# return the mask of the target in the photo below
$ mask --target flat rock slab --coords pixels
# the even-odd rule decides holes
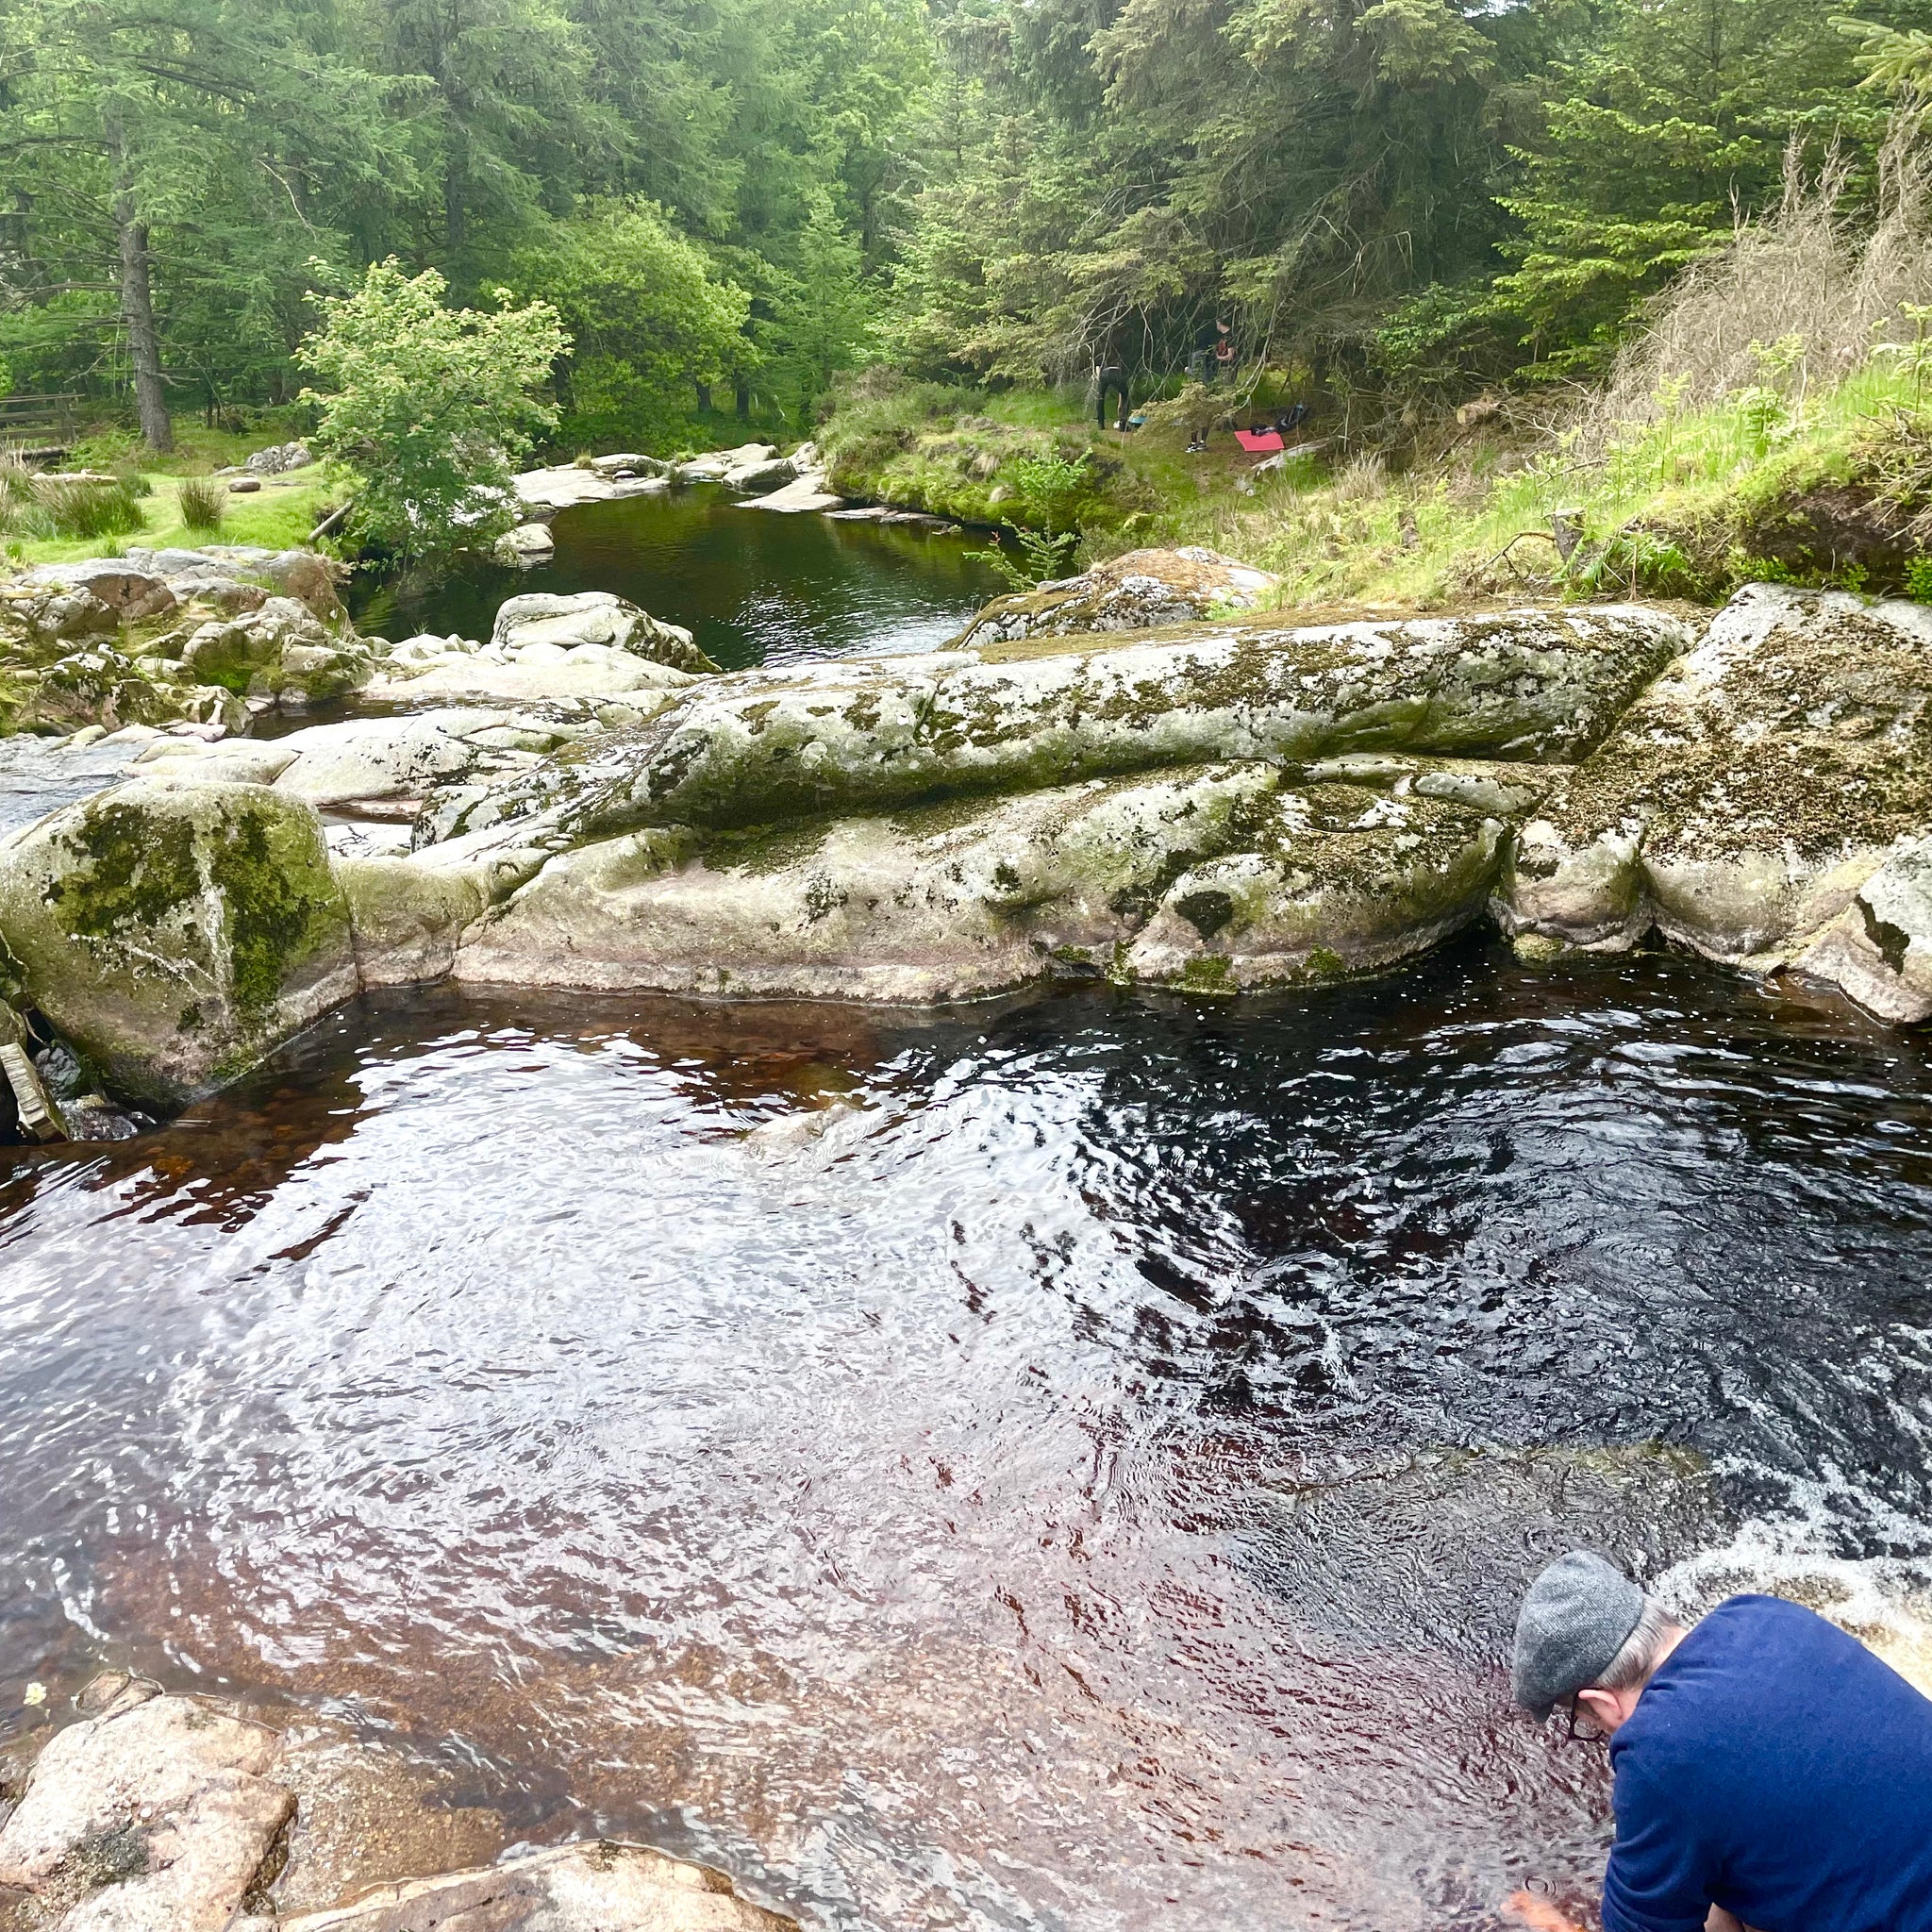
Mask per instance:
[[[665,491],[667,484],[657,477],[609,475],[595,469],[567,465],[524,473],[511,479],[519,502],[525,509],[552,512],[582,503],[606,501]]]
[[[746,499],[740,507],[792,513],[832,511],[840,509],[845,501],[842,497],[825,491],[823,473],[806,474],[768,493]]]
[[[493,1867],[377,1887],[348,1905],[274,1921],[243,1922],[242,1926],[275,1932],[796,1932],[795,1922],[737,1898],[724,1874],[639,1846],[601,1840],[548,1851]]]
[[[190,1697],[154,1694],[151,1687],[135,1685],[97,1718],[58,1732],[42,1751],[20,1804],[0,1831],[0,1884],[28,1892],[27,1922],[67,1932],[225,1932],[294,1807],[291,1792],[272,1777],[280,1746],[276,1733]]]

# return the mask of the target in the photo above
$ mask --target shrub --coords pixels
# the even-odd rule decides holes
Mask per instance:
[[[220,529],[227,506],[228,494],[225,483],[214,476],[191,476],[182,478],[178,487],[178,508],[181,521],[190,530],[213,531]]]
[[[488,311],[444,308],[445,279],[433,269],[408,278],[393,258],[370,266],[360,288],[348,296],[321,298],[324,325],[306,338],[297,358],[329,388],[326,394],[305,389],[302,398],[322,412],[313,445],[358,469],[363,479],[353,512],[355,529],[405,558],[487,545],[517,519],[509,489],[512,460],[530,449],[533,430],[554,427],[557,409],[534,392],[571,341],[552,306],[542,302]]]

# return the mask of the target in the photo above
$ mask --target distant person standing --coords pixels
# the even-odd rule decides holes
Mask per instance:
[[[1104,430],[1108,425],[1108,401],[1110,394],[1118,394],[1118,408],[1115,428],[1124,430],[1128,406],[1127,383],[1124,367],[1116,361],[1095,360],[1092,379],[1095,395],[1098,426]]]

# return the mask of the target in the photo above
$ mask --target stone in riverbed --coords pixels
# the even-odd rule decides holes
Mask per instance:
[[[225,1932],[293,1807],[291,1794],[271,1777],[278,1749],[276,1734],[191,1697],[158,1695],[153,1686],[134,1682],[96,1718],[58,1732],[42,1750],[19,1804],[0,1831],[0,1885],[26,1891],[33,1922],[67,1932]]]
[[[275,1932],[796,1932],[795,1922],[738,1898],[725,1874],[637,1845],[601,1840],[552,1849],[477,1870],[375,1887],[350,1904],[274,1921]]]
[[[1932,912],[1921,887],[1920,842],[1932,828],[1932,608],[1896,602],[1871,606],[1854,595],[1753,585],[1713,621],[1703,642],[1641,696],[1609,737],[1575,772],[1563,775],[1522,834],[1496,897],[1497,915],[1525,958],[1625,951],[1654,930],[1719,961],[1766,973],[1791,968],[1833,983],[1891,1020],[1932,1017]]]
[[[237,1076],[357,987],[347,902],[329,870],[323,830],[310,807],[263,787],[142,778],[60,811],[0,841],[0,935],[20,965],[29,998],[124,1092],[171,1103],[211,1091]]]
[[[986,607],[947,648],[965,648],[1040,636],[1131,630],[1190,623],[1256,609],[1281,589],[1280,577],[1206,548],[1191,546],[1176,550],[1144,549],[1107,560],[1083,575],[999,599]]]
[[[569,595],[533,593],[507,599],[497,609],[490,643],[493,649],[515,656],[536,643],[569,649],[588,643],[624,650],[652,661],[692,674],[715,673],[720,667],[696,646],[690,630],[662,622],[612,592],[591,591]]]
[[[1399,759],[1363,782],[1303,783],[1253,760],[858,817],[810,820],[743,834],[661,827],[591,844],[550,860],[536,879],[469,932],[456,961],[462,982],[933,1002],[986,994],[1050,976],[1113,977],[1212,992],[1325,980],[1381,968],[1429,946],[1482,913],[1505,826],[1490,806],[1519,815],[1534,802],[1541,772]]]
[[[497,560],[523,569],[530,569],[552,560],[555,555],[555,539],[548,526],[541,523],[525,523],[516,526],[498,539],[494,550]]]

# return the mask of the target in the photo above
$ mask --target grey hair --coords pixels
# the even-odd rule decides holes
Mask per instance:
[[[1590,1687],[1618,1693],[1645,1684],[1656,1667],[1658,1654],[1677,1624],[1657,1599],[1646,1596],[1639,1620],[1613,1658]]]

